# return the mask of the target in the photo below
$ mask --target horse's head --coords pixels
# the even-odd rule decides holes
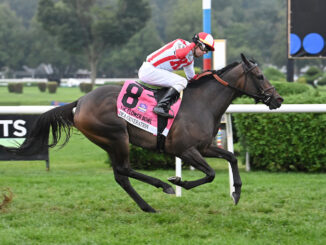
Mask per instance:
[[[241,84],[240,86],[243,93],[255,99],[256,103],[261,102],[268,106],[271,109],[275,109],[280,107],[283,101],[283,99],[278,93],[275,89],[266,78],[256,63],[246,58],[245,55],[241,54],[243,72],[244,76],[241,76]]]

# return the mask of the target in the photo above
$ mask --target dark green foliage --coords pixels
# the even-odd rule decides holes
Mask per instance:
[[[89,83],[80,83],[79,87],[80,87],[81,92],[87,93],[91,91],[92,91],[93,87],[93,85]]]
[[[131,167],[135,169],[144,169],[148,170],[159,169],[173,169],[175,166],[175,158],[172,156],[164,154],[160,154],[156,152],[140,148],[140,147],[135,146],[131,145],[130,148],[130,159]]]
[[[177,70],[173,72],[181,76],[186,78],[186,76],[184,72],[184,70],[180,69],[182,70]],[[201,72],[201,68],[199,67],[195,67],[194,70],[195,70],[195,74],[199,74]]]
[[[117,49],[127,42],[131,37],[145,26],[146,22],[150,15],[150,11],[148,3],[142,0],[135,1],[133,0],[122,0],[117,4],[105,1],[98,2],[94,0],[61,0],[57,1],[49,0],[40,0],[38,7],[37,18],[47,32],[58,40],[58,43],[61,48],[73,54],[82,53],[88,58],[88,62],[90,66],[92,83],[94,84],[97,73],[97,65],[102,54],[106,51],[112,49]]]
[[[47,85],[49,93],[56,93],[57,88],[58,86],[57,82],[48,82]]]
[[[312,92],[313,90],[314,89],[309,86],[306,86],[306,84],[297,83],[281,82],[273,82],[273,85],[281,96],[297,95],[311,91]]]
[[[326,128],[326,116],[322,114],[297,113],[295,114],[238,114],[234,116],[238,133],[244,150],[250,152],[252,168],[274,171],[289,171],[293,170],[298,171],[326,171],[326,150],[325,146]]]
[[[318,81],[318,86],[322,86],[326,85],[326,74],[324,74]]]
[[[269,67],[265,69],[264,68],[263,72],[266,78],[271,81],[286,81],[285,74],[284,74],[280,71],[278,69],[271,67]]]
[[[39,89],[41,92],[45,92],[46,90],[47,85],[46,84],[45,82],[41,82],[37,83],[37,85]]]
[[[22,83],[16,83],[15,86],[15,93],[21,93],[19,94],[23,93],[23,88],[24,84]]]
[[[235,127],[240,140],[242,157],[247,150],[250,153],[252,168],[273,171],[291,171],[326,172],[326,150],[325,146],[326,130],[326,114],[298,113],[283,113],[271,114],[267,113],[265,114],[234,114]],[[281,95],[285,97],[285,103],[289,104],[296,103],[308,104],[313,103],[325,103],[326,99],[326,94],[318,93],[308,88],[305,93],[302,84],[292,83],[284,83],[284,87],[280,86],[283,83],[273,84],[277,87],[279,91],[287,91],[292,86],[291,91],[295,91],[302,92],[295,96],[288,92],[288,96],[284,95],[280,92]]]
[[[299,79],[296,80],[297,83],[306,84],[307,84],[307,81],[305,76],[301,76],[297,78]]]
[[[320,75],[321,74],[321,70],[317,67],[313,66],[311,67],[307,70],[305,74],[308,76],[315,76],[316,74]]]
[[[24,87],[23,83],[8,83],[8,89],[9,93],[23,93],[23,85]]]
[[[100,73],[110,77],[137,77],[137,70],[148,54],[159,48],[164,44],[179,37],[189,41],[195,32],[202,31],[202,22],[201,1],[195,0],[152,0],[148,1],[86,0],[0,0],[0,11],[0,45],[0,61],[1,67],[6,66],[13,70],[21,69],[23,65],[36,68],[40,63],[52,64],[62,75],[69,69],[75,70],[79,68],[88,69],[86,50],[77,53],[77,49],[93,40],[95,46],[109,42],[109,47],[101,51],[97,63]],[[286,65],[286,26],[287,20],[286,1],[274,1],[266,0],[244,1],[236,0],[230,1],[214,0],[212,4],[212,33],[215,39],[224,38],[228,40],[227,60],[231,62],[238,60],[241,52],[254,58],[262,64],[273,64],[279,67]],[[298,69],[306,65],[325,65],[326,60],[295,61]],[[145,28],[130,34],[127,28],[131,27],[131,31],[140,24],[144,24]],[[41,25],[50,30],[63,35],[54,37],[42,29]],[[120,40],[121,34],[130,38],[126,45]],[[69,34],[77,34],[87,38],[87,32],[89,35],[87,41]],[[203,60],[197,59],[194,65],[201,66]],[[77,15],[82,22],[79,26],[74,19]],[[148,15],[152,12],[148,22],[143,16]],[[69,46],[74,53],[66,52]],[[94,2],[98,7],[90,7]],[[44,24],[40,23],[41,19],[48,23]],[[93,25],[87,23],[88,20],[92,20]],[[127,13],[129,9],[135,12]],[[64,51],[61,45],[66,46]],[[98,34],[103,34],[98,39]],[[258,24],[252,26],[252,22]],[[91,33],[87,31],[93,28]],[[121,10],[126,10],[123,14]],[[269,32],[265,30],[274,30]]]
[[[318,79],[321,75],[322,77],[322,73],[320,69],[316,67],[310,67],[305,74],[305,76],[307,83],[312,85],[313,83],[314,85],[314,81]]]
[[[20,69],[25,59],[25,50],[26,46],[24,33],[26,32],[22,26],[20,18],[10,9],[9,4],[0,2],[0,69],[6,68],[2,71],[6,71],[7,75],[11,74],[10,73],[10,69]]]
[[[15,91],[15,83],[8,83],[8,89],[9,93],[14,93]]]

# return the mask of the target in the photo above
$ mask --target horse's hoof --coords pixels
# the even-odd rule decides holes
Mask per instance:
[[[145,212],[152,213],[156,213],[156,210],[151,207],[146,207],[148,208],[143,208],[141,209]]]
[[[240,193],[233,192],[232,195],[233,200],[235,205],[237,205],[240,199]]]
[[[168,178],[168,181],[176,185],[179,185],[181,181],[181,178],[176,176],[175,176]]]
[[[175,194],[175,192],[173,188],[172,187],[168,187],[168,188],[163,189],[163,193],[164,192],[168,194]]]

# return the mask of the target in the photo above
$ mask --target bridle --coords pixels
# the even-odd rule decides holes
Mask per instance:
[[[251,71],[257,67],[257,63],[253,63],[249,68],[244,62],[241,62],[244,73],[240,75],[240,78],[243,74],[245,75],[245,79],[243,89],[240,89],[234,86],[231,87],[236,90],[241,94],[245,94],[249,96],[250,97],[254,98],[256,103],[261,102],[267,105],[269,105],[272,98],[275,92],[275,87],[273,86],[270,87],[265,89],[261,86],[264,80],[264,76],[262,74],[257,76],[259,77],[258,78],[252,79],[253,83],[253,84],[258,92],[257,94],[253,94],[246,91],[248,76],[253,76],[252,72]]]
[[[253,76],[252,72],[250,72],[258,66],[255,62],[249,67],[243,62],[241,62],[242,67],[243,69],[243,73],[239,76],[238,81],[243,75],[245,76],[243,88],[239,88],[238,86],[231,84],[228,82],[224,80],[218,75],[216,71],[205,71],[199,75],[196,79],[197,80],[202,77],[204,76],[211,75],[221,84],[234,90],[239,94],[242,95],[246,95],[252,98],[254,98],[256,103],[261,102],[267,105],[269,105],[273,96],[275,92],[275,88],[272,86],[268,88],[264,89],[262,86],[263,80],[264,82],[264,77],[263,75],[259,75],[257,81],[257,78],[253,79],[252,80],[255,87],[258,92],[257,94],[251,93],[247,91],[246,90],[247,85],[248,81],[248,76]],[[272,89],[272,92],[268,92],[271,91]]]

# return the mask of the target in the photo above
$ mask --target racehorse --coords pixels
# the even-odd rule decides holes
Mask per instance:
[[[178,177],[169,178],[170,182],[186,189],[190,189],[214,180],[215,173],[203,157],[223,158],[230,162],[233,174],[235,191],[231,194],[236,205],[240,198],[242,184],[237,164],[237,160],[234,154],[216,146],[212,142],[218,131],[221,118],[234,99],[242,95],[246,95],[253,98],[258,102],[264,103],[271,109],[275,109],[281,106],[283,99],[271,85],[255,62],[246,58],[242,53],[241,55],[242,61],[233,63],[218,71],[211,71],[201,75],[199,79],[190,83],[184,91],[181,106],[165,142],[165,152],[179,158],[204,173],[206,176],[197,180],[187,181],[182,180]],[[37,152],[36,146],[44,144],[51,148],[57,145],[63,133],[65,134],[65,140],[63,145],[68,141],[71,135],[71,130],[74,126],[91,141],[107,152],[111,161],[116,182],[124,189],[143,211],[148,212],[156,211],[135,191],[129,182],[129,178],[133,178],[163,189],[165,193],[174,194],[174,190],[171,185],[153,177],[137,172],[130,167],[129,158],[129,143],[145,148],[155,150],[157,145],[156,136],[130,124],[123,119],[117,116],[117,98],[122,86],[112,85],[107,85],[98,88],[71,103],[53,109],[41,114],[30,131],[25,141],[17,148],[3,148],[21,155]],[[51,128],[52,143],[46,142]]]

